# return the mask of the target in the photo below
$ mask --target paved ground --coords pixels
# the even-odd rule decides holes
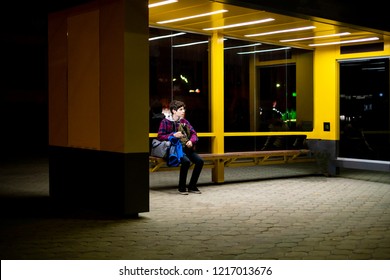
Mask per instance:
[[[232,168],[227,170],[226,179],[228,183],[221,185],[210,184],[210,170],[204,170],[200,182],[201,195],[193,194],[186,196],[178,195],[175,188],[178,176],[176,172],[159,172],[150,176],[150,212],[140,214],[138,219],[124,219],[97,216],[90,213],[66,214],[53,211],[48,194],[48,167],[46,158],[21,160],[0,164],[0,201],[1,205],[0,254],[1,259],[113,259],[121,260],[130,259],[200,259],[204,260],[243,259],[376,259],[390,259],[390,173],[342,171],[341,177],[326,177],[318,174],[316,166],[287,165]]]

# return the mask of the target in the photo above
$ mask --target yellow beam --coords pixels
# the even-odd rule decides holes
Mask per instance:
[[[216,31],[211,37],[210,50],[211,48],[210,57],[210,77],[211,115],[211,124],[212,132],[216,135],[212,142],[212,153],[224,153],[224,47],[223,36]]]
[[[212,153],[224,153],[224,42],[222,34],[215,32],[211,35],[210,50],[211,48],[210,57],[210,81],[211,115],[211,124],[212,132],[216,135],[212,140]],[[219,183],[224,181],[224,163],[217,160],[215,166],[212,171],[212,178],[213,182]]]

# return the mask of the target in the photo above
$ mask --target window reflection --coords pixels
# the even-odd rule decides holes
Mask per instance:
[[[346,61],[340,62],[340,135],[339,156],[344,157],[379,160],[390,160],[390,127],[389,98],[389,58],[380,58],[376,59],[367,59]]]
[[[312,130],[313,111],[312,78],[312,51],[300,51],[283,47],[237,40],[229,39],[225,41],[224,63],[225,79],[224,91],[225,95],[225,132],[269,132],[276,117],[280,117],[289,130],[304,131]],[[297,73],[301,79],[297,80]]]
[[[280,121],[284,122],[283,126],[288,130],[296,130],[296,69],[295,64],[286,64],[284,65],[277,65],[258,67],[259,87],[259,112],[260,118],[259,127],[259,131],[271,131],[274,123]]]
[[[313,117],[312,75],[312,51],[306,51],[229,38],[225,38],[224,45],[224,105],[224,132],[265,132],[274,130],[277,120],[282,122],[283,131],[292,130],[311,130]],[[211,81],[209,81],[209,37],[204,35],[188,33],[178,31],[150,28],[150,133],[156,133],[162,117],[169,112],[169,104],[171,100],[176,99],[184,101],[187,105],[186,116],[196,128],[198,132],[211,132],[210,96],[209,91]],[[261,150],[269,139],[265,136],[247,138],[246,144],[240,145],[241,150]],[[234,150],[233,145],[237,144],[233,137],[231,141],[225,137],[225,151]],[[209,152],[211,141],[208,137],[203,148],[205,152]]]
[[[158,126],[164,113],[169,115],[169,103],[174,99],[181,100],[187,104],[186,116],[197,129],[200,132],[206,132],[210,130],[209,120],[208,65],[208,37],[203,35],[194,34],[160,29],[154,28],[150,28],[150,38],[152,38],[149,42],[150,50],[150,132],[157,132]]]
[[[242,55],[241,52],[248,51],[254,51],[259,44],[254,44],[253,42],[249,42],[231,39],[227,39],[224,43],[224,114],[225,112],[224,120],[225,132],[248,132],[251,128],[251,122],[250,117],[251,113],[250,98],[250,84],[251,68],[251,60],[254,55]]]

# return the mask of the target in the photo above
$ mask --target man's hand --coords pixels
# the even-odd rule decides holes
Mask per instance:
[[[190,148],[194,147],[193,146],[192,140],[191,142],[190,140],[186,142],[186,147]]]
[[[179,131],[179,132],[174,133],[173,136],[177,138],[181,138],[184,137],[183,133]]]

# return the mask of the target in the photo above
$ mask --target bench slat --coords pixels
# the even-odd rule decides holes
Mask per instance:
[[[204,167],[214,167],[216,161],[223,163],[225,167],[240,166],[250,166],[264,164],[280,164],[294,162],[301,162],[314,161],[314,157],[311,156],[310,150],[306,149],[299,150],[283,150],[261,151],[232,152],[220,154],[199,154],[205,162]],[[152,156],[149,156],[150,172],[155,172],[161,170],[176,170],[179,168],[167,167],[164,159]]]

